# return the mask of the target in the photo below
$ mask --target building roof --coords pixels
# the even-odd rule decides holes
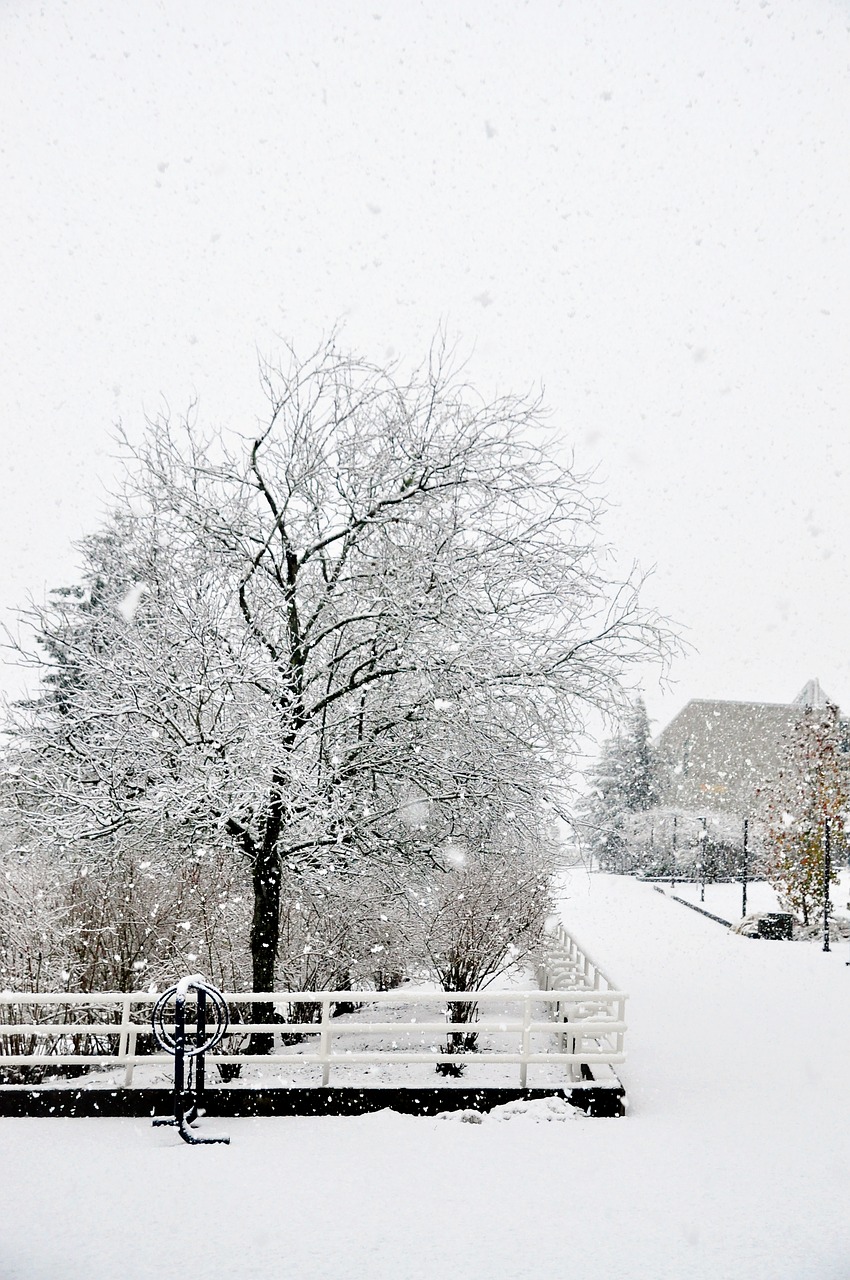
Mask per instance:
[[[832,702],[824,692],[818,679],[814,678],[808,681],[794,700],[792,705],[805,708],[823,709]]]

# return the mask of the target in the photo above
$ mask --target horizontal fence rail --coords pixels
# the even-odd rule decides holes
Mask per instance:
[[[324,991],[225,994],[231,1019],[229,1052],[213,1052],[211,1061],[220,1065],[307,1066],[320,1068],[322,1085],[329,1086],[332,1071],[357,1065],[394,1064],[504,1064],[518,1066],[520,1087],[527,1088],[528,1066],[558,1066],[568,1083],[592,1077],[597,1068],[610,1069],[624,1060],[625,993],[614,990],[582,953],[554,935],[551,952],[538,974],[543,990],[448,992],[401,988],[383,992]],[[146,1045],[153,1047],[150,1016],[157,993],[0,993],[0,1088],[21,1087],[15,1069],[51,1075],[73,1074],[97,1066],[124,1069],[124,1087],[134,1087],[134,1069],[144,1064],[172,1064],[164,1053],[139,1051]],[[253,1052],[250,1039],[256,1033],[271,1037],[271,1053]],[[553,987],[550,978],[570,970],[573,981]],[[472,1004],[471,1021],[462,1015]]]

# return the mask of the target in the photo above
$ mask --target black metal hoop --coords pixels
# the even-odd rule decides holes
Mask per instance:
[[[196,1057],[209,1051],[221,1043],[228,1031],[228,1008],[221,991],[199,980],[185,981],[181,984],[172,986],[158,997],[152,1012],[152,1029],[157,1042],[167,1052],[174,1055],[176,1051],[175,1038],[167,1031],[164,1017],[167,1004],[176,997],[181,987],[186,996],[192,990],[205,993],[211,1011],[215,1020],[215,1027],[201,1043],[190,1046],[187,1042],[182,1049],[185,1057]]]

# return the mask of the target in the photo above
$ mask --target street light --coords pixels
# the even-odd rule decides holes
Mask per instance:
[[[830,944],[829,914],[830,900],[831,852],[830,845],[830,828],[829,819],[825,817],[824,824],[823,904],[823,952],[831,951]]]
[[[743,821],[742,871],[742,919],[747,915],[747,885],[748,863],[748,824],[749,820],[745,817]]]
[[[699,835],[699,839],[701,844],[700,865],[701,889],[700,901],[704,903],[705,899],[705,875],[706,851],[708,834],[707,829],[707,817],[702,817],[703,830]]]

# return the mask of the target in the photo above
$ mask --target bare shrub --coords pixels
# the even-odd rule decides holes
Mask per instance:
[[[544,841],[513,833],[503,835],[500,848],[479,848],[465,851],[462,856],[454,849],[453,859],[441,876],[420,884],[411,906],[414,931],[420,952],[429,970],[447,993],[479,991],[502,974],[523,964],[540,941],[551,902],[550,880],[552,860],[551,847]],[[449,1031],[442,1051],[448,1055],[469,1052],[477,1047],[476,1031]],[[474,1024],[479,1012],[475,1002],[454,1002],[448,999],[447,1022]],[[437,1066],[438,1074],[461,1075],[463,1064],[442,1063]]]

